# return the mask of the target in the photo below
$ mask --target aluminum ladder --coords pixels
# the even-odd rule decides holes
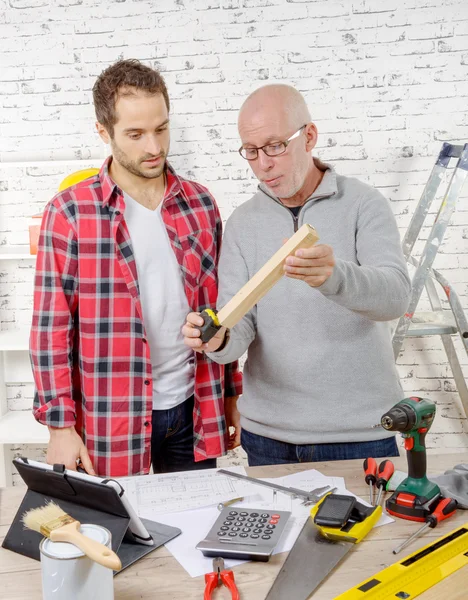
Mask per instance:
[[[468,321],[458,296],[449,282],[432,266],[454,211],[468,173],[468,143],[463,145],[455,145],[444,143],[422,194],[402,243],[403,251],[407,262],[416,268],[412,280],[411,299],[406,313],[399,320],[393,336],[393,345],[395,361],[398,357],[405,337],[419,337],[431,335],[440,335],[444,346],[466,417],[468,418],[468,389],[451,335],[459,334],[466,352],[468,356]],[[411,254],[423,226],[431,205],[437,194],[442,182],[447,181],[451,159],[456,159],[456,163],[452,171],[445,194],[420,258],[416,259]],[[417,313],[416,309],[425,287],[432,311]],[[436,283],[440,285],[447,298],[451,310],[443,310]]]

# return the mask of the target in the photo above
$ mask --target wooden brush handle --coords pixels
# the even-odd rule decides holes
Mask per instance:
[[[85,536],[79,531],[80,524],[77,520],[73,522],[53,530],[50,532],[50,539],[55,542],[68,542],[73,544],[79,548],[86,555],[91,559],[105,567],[116,571],[120,570],[122,566],[119,558],[116,553],[101,543]]]

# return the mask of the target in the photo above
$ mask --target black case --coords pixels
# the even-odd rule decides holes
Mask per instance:
[[[26,458],[19,458],[12,461],[28,488],[25,495],[3,542],[2,547],[40,561],[39,543],[44,538],[40,533],[25,529],[21,519],[26,511],[44,506],[47,501],[53,500],[68,514],[82,523],[93,523],[107,528],[112,533],[112,548],[118,555],[122,564],[122,570],[175,537],[181,533],[180,529],[144,519],[140,519],[154,540],[154,546],[142,545],[128,528],[130,518],[116,490],[100,482],[96,483],[69,477],[65,474],[63,465],[54,465],[54,471],[46,471],[29,464]]]

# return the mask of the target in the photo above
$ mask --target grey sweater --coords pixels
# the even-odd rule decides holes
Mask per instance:
[[[388,202],[378,191],[356,179],[337,175],[333,169],[315,160],[320,169],[327,169],[320,185],[301,210],[297,218],[275,198],[260,186],[253,198],[238,207],[227,222],[220,259],[218,308],[224,306],[235,294],[303,223],[310,223],[317,231],[320,242],[333,246],[336,262],[333,274],[321,287],[312,288],[303,281],[283,277],[253,309],[231,330],[229,341],[221,351],[208,355],[220,364],[230,363],[248,351],[244,372],[244,393],[238,402],[242,428],[259,435],[295,444],[365,441],[389,437],[388,432],[371,426],[380,422],[381,415],[403,397],[393,357],[389,322],[403,314],[409,302],[410,282],[395,220]]]

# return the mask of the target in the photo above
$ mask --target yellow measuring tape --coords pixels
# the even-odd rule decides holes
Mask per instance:
[[[467,523],[410,555],[401,561],[392,565],[344,593],[335,597],[335,600],[409,600],[416,597],[468,563],[468,523]]]
[[[382,514],[382,506],[371,507],[367,507],[360,505],[361,509],[368,513],[362,522],[350,522],[345,526],[340,528],[334,527],[330,527],[316,524],[322,535],[328,539],[335,541],[344,541],[352,543],[359,543],[372,529],[379,520]],[[322,504],[327,501],[328,496],[333,497],[333,494],[327,494],[323,499],[310,509],[311,518],[314,518]]]
[[[215,326],[220,326],[220,323],[217,314],[214,310],[210,309],[205,309],[203,312],[210,316]]]

